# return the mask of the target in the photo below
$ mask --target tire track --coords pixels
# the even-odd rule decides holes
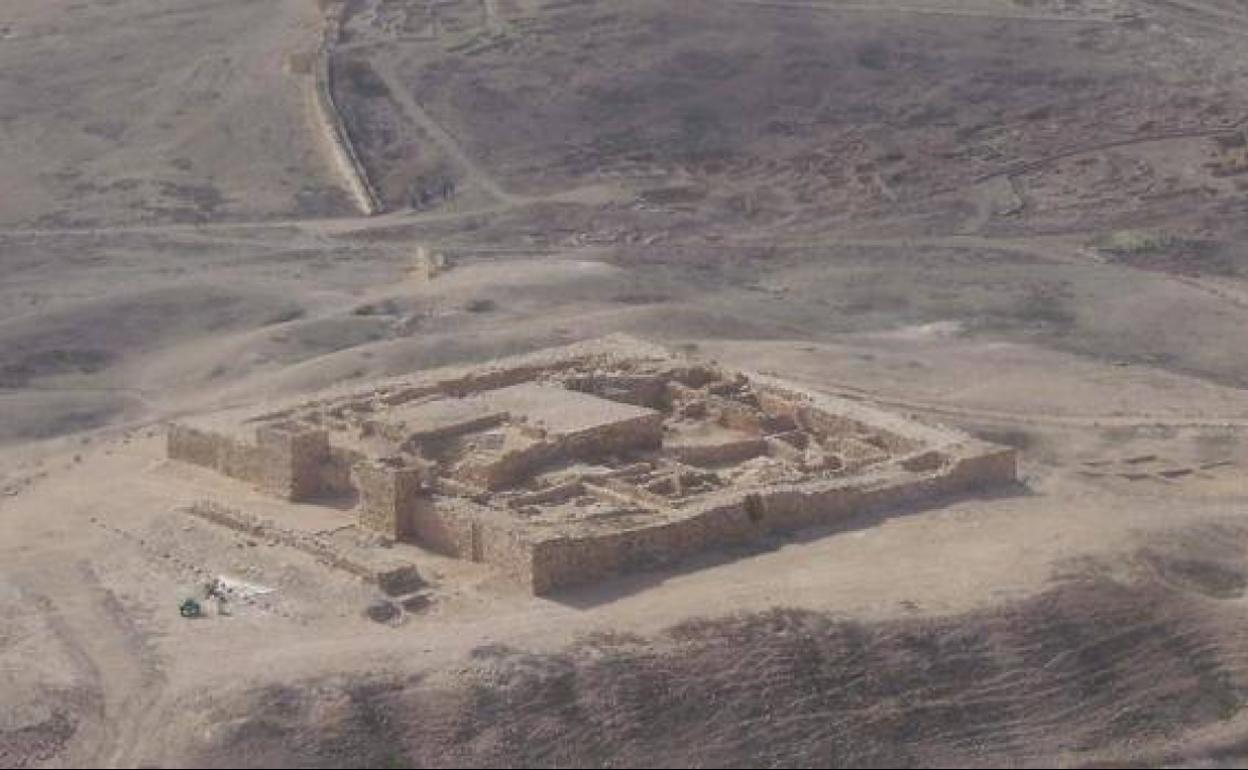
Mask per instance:
[[[1081,155],[1126,147],[1180,139],[1216,138],[1229,136],[1248,126],[1248,115],[1227,125],[1200,129],[1180,129],[1152,134],[1142,137],[1126,138],[1088,145],[1073,147],[1036,160],[1016,162],[1005,168],[983,174],[973,180],[974,184],[980,184],[1003,176],[1012,178],[1031,172],[1060,161]]]
[[[749,6],[787,10],[806,10],[824,12],[938,16],[960,18],[977,18],[990,20],[1061,24],[1118,24],[1116,19],[1100,17],[1070,17],[1022,13],[1005,13],[997,11],[965,8],[941,8],[912,5],[873,4],[856,2],[834,3],[811,0],[713,0],[726,5]]]
[[[23,589],[42,609],[52,629],[93,683],[101,700],[100,712],[85,739],[87,744],[71,745],[70,752],[81,761],[117,767],[133,765],[132,756],[141,739],[141,725],[163,687],[164,677],[159,661],[143,634],[133,623],[116,595],[102,584],[90,563],[83,560],[70,564],[57,564],[53,569],[41,569],[37,576],[25,570],[17,576]]]
[[[787,608],[684,623],[655,638],[531,653],[500,645],[477,648],[447,676],[360,679],[335,688],[351,697],[329,726],[317,719],[316,705],[332,692],[320,678],[258,690],[218,719],[261,710],[279,698],[287,708],[282,722],[267,720],[262,735],[238,718],[191,754],[223,766],[239,752],[279,751],[284,763],[309,765],[353,747],[394,756],[418,766],[882,766],[1025,766],[1072,758],[1090,761],[1149,746],[1173,746],[1188,734],[1240,712],[1246,672],[1238,655],[1246,632],[1238,619],[1227,624],[1188,596],[1148,583],[1131,586],[1090,578],[1060,585],[1019,602],[956,616],[862,623],[810,611]],[[296,741],[314,723],[323,741]],[[369,717],[380,711],[394,716],[382,725]]]

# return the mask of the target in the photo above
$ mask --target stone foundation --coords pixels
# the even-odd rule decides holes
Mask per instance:
[[[778,532],[841,521],[858,513],[901,507],[1015,482],[1016,452],[947,429],[920,423],[856,402],[820,394],[778,379],[680,359],[659,348],[626,339],[613,338],[468,369],[450,370],[377,383],[372,389],[331,393],[314,400],[272,409],[227,413],[171,426],[167,445],[170,458],[208,467],[284,499],[303,500],[354,495],[357,523],[366,529],[455,557],[491,565],[535,593],[546,593]]]

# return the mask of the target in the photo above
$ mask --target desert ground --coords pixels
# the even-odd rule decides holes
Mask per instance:
[[[1248,760],[1248,5],[1232,0],[6,0],[0,24],[0,767],[806,766],[1238,766]],[[187,515],[187,507],[220,493],[264,511],[253,489],[165,459],[169,421],[453,364],[469,364],[623,332],[695,357],[767,373],[1019,449],[1018,485],[846,521],[534,598],[476,564],[424,554],[424,600],[382,624],[366,616],[379,590],[281,542],[242,535]],[[217,574],[263,586],[266,592],[188,620],[177,605]]]

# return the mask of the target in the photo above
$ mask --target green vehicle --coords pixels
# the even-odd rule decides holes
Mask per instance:
[[[187,618],[197,618],[202,616],[202,608],[199,602],[193,598],[186,598],[179,604],[179,612],[182,617]]]

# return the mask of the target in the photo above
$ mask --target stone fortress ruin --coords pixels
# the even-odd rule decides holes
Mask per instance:
[[[854,514],[1015,481],[1016,452],[947,429],[932,427],[846,399],[818,394],[767,375],[731,371],[621,336],[476,366],[381,381],[367,388],[336,391],[302,403],[223,412],[174,424],[168,433],[168,455],[256,485],[264,492],[292,501],[319,502],[355,512],[357,527],[461,559],[488,563],[537,594],[596,580],[620,571],[668,562],[714,547],[753,540],[768,533],[833,522]]]

